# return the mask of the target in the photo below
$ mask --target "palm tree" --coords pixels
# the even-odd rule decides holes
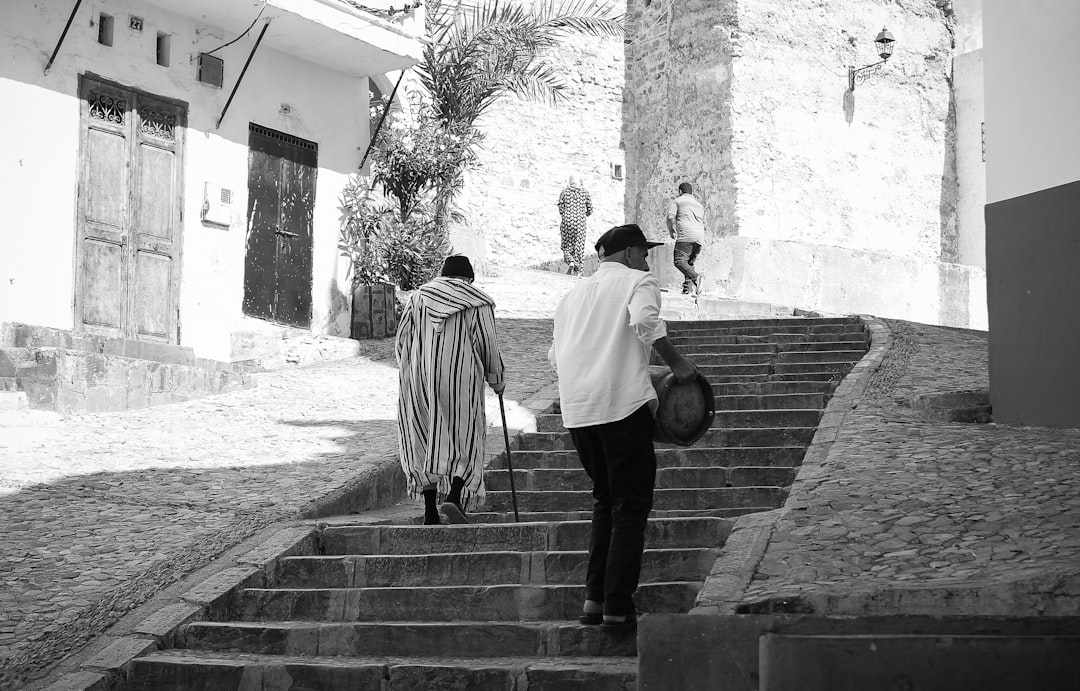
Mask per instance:
[[[569,36],[624,37],[624,14],[618,10],[613,0],[544,0],[531,7],[504,0],[427,0],[428,37],[417,72],[433,117],[442,127],[459,132],[463,128],[476,132],[478,119],[501,97],[509,95],[559,104],[567,99],[567,87],[558,69],[545,56]],[[436,194],[436,215],[439,227],[443,227],[450,206],[461,187],[460,171],[440,186]]]

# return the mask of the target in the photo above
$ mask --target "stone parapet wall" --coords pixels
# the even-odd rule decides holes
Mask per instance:
[[[624,128],[628,174],[625,212],[656,238],[668,240],[662,219],[679,180],[691,181],[709,216],[708,238],[698,263],[707,292],[733,298],[792,305],[831,312],[866,312],[957,326],[985,326],[985,289],[980,268],[958,265],[955,109],[951,86],[952,18],[933,0],[754,0],[675,0],[669,3],[630,0]],[[884,24],[897,38],[895,54],[873,79],[849,91],[847,68],[879,61],[872,39]],[[652,264],[665,285],[682,282],[671,264],[671,246],[656,251]]]

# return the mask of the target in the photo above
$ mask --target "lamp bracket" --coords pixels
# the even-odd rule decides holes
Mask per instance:
[[[878,62],[858,68],[849,67],[848,73],[849,81],[849,90],[854,91],[856,85],[864,83],[868,81],[881,70],[881,66],[887,62],[887,58]]]

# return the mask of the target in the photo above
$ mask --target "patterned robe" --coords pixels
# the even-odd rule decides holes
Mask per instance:
[[[440,277],[424,285],[414,293],[402,316],[396,339],[396,352],[400,370],[399,378],[398,437],[401,464],[407,478],[409,496],[419,498],[425,485],[436,484],[441,497],[448,493],[452,476],[463,477],[462,507],[467,507],[471,498],[481,502],[485,492],[483,475],[486,431],[485,404],[485,383],[498,384],[503,381],[504,370],[497,339],[493,299],[463,279]]]
[[[560,194],[557,206],[561,217],[560,229],[561,239],[561,246],[565,262],[570,266],[580,268],[583,260],[585,238],[586,234],[586,219],[593,211],[589,193],[581,187],[568,186]]]

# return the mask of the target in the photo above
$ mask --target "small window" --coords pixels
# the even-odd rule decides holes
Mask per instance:
[[[105,46],[113,47],[114,23],[114,17],[105,13],[99,14],[98,31],[98,43]]]
[[[170,53],[171,37],[167,34],[158,32],[156,44],[156,61],[159,66],[170,67]]]
[[[624,176],[623,171],[623,164],[611,163],[611,175],[613,179],[618,180],[623,180]]]

